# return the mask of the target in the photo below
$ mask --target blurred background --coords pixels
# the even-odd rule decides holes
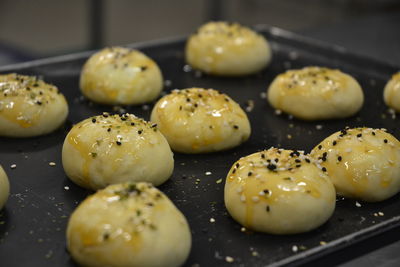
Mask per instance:
[[[257,24],[267,24],[344,46],[351,50],[369,54],[371,49],[376,51],[372,56],[399,64],[400,56],[400,1],[395,0],[247,0],[108,0],[0,0],[0,66],[23,61],[99,48],[109,45],[125,44],[174,36],[188,35],[204,22],[211,20],[221,20],[236,21],[249,26]],[[396,52],[394,57],[380,52],[391,48]],[[384,50],[381,42],[386,42]]]

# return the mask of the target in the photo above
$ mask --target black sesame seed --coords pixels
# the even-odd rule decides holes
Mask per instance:
[[[322,145],[319,145],[318,148],[320,151],[322,149]]]
[[[236,167],[239,168],[240,164],[238,163],[236,163]]]
[[[232,173],[234,174],[236,171],[236,169],[233,169]]]
[[[39,105],[42,105],[42,102],[40,101],[35,102]]]
[[[234,130],[235,129],[239,129],[239,126],[235,125],[233,125]]]
[[[304,160],[308,163],[312,162],[307,158]]]
[[[119,141],[116,141],[116,144],[120,146],[121,145],[123,144]]]
[[[275,164],[268,164],[267,167],[269,170],[273,171],[277,168]]]
[[[299,164],[294,167],[299,168],[302,166]]]
[[[148,67],[146,66],[141,66],[141,71],[143,71],[147,70]]]
[[[324,167],[322,167],[322,171],[325,172],[328,170]]]
[[[302,161],[299,159],[295,159],[296,164],[297,163],[300,163]]]
[[[375,132],[371,132],[373,133],[371,134],[375,136],[377,134]]]
[[[265,159],[265,154],[261,154],[261,158]]]
[[[340,157],[339,155],[337,159],[339,160],[337,161],[339,161],[343,160],[342,159],[341,155]]]
[[[386,139],[384,139],[384,143],[388,143],[388,140]]]
[[[280,161],[278,160],[280,159],[276,158],[273,160],[277,163]]]
[[[138,132],[139,135],[143,133],[142,132],[144,131],[140,130]]]
[[[135,123],[133,122],[130,123],[131,126],[135,126]]]
[[[338,143],[336,141],[333,141],[332,145],[334,146]]]
[[[191,101],[190,98],[186,98],[186,101],[189,102]]]
[[[267,204],[266,209],[267,210],[265,211],[270,212],[270,208]]]
[[[96,119],[94,118],[92,118],[92,122],[95,123],[96,121]]]
[[[252,172],[248,172],[248,176],[252,176]]]
[[[110,132],[111,130],[111,128],[109,128],[108,127],[107,132]]]
[[[269,189],[264,189],[263,192],[268,195],[270,194],[270,193]]]
[[[360,133],[361,134],[357,134],[357,136],[358,138],[362,137],[362,134]]]

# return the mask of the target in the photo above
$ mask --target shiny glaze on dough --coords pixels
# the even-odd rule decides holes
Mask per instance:
[[[200,153],[211,152],[230,148],[238,145],[247,140],[250,134],[250,125],[247,116],[237,103],[233,101],[230,97],[215,90],[198,88],[192,88],[181,90],[175,90],[170,94],[163,97],[156,104],[151,115],[151,121],[155,122],[170,144],[173,150],[185,153]]]
[[[9,196],[10,191],[10,187],[9,182],[7,175],[1,165],[0,166],[0,210],[3,208]]]
[[[211,22],[200,27],[198,31],[190,37],[186,45],[186,60],[191,66],[210,74],[231,76],[238,75],[247,75],[258,71],[265,67],[271,59],[271,51],[268,43],[265,38],[248,28],[235,23],[232,24],[224,22]]]
[[[384,89],[384,100],[386,104],[387,105],[395,110],[399,112],[400,110],[400,72],[394,74],[390,80],[389,80]]]
[[[348,117],[357,112],[361,107],[363,103],[363,92],[357,81],[350,76],[337,70],[319,67],[307,67],[297,70],[290,70],[276,77],[268,89],[268,99],[270,103],[274,108],[279,109],[302,119],[310,120]]]
[[[83,94],[93,101],[105,104],[142,104],[153,100],[160,94],[162,87],[162,75],[160,69],[154,61],[139,51],[120,47],[106,48],[95,54],[86,62],[81,73],[80,86]]]
[[[160,266],[164,264],[171,266],[178,266],[184,262],[190,250],[191,237],[186,219],[166,196],[150,184],[146,183],[126,183],[109,186],[84,200],[72,214],[67,227],[67,246],[72,255],[78,262],[87,266]],[[163,247],[156,245],[162,243]]]
[[[335,205],[335,191],[327,176],[302,152],[272,148],[271,149],[255,153],[240,159],[233,165],[227,176],[225,187],[225,203],[231,215],[239,222],[247,228],[265,232],[280,234],[293,233],[307,231],[318,226],[330,217]],[[325,217],[316,215],[318,222],[297,222],[298,218],[294,217],[289,221],[290,215],[286,215],[280,209],[289,210],[284,206],[288,203],[294,208],[298,205],[303,205],[298,201],[303,201],[304,205],[315,206],[316,208],[312,213],[326,213]],[[327,210],[317,210],[318,207],[323,207]],[[315,215],[303,214],[311,218]]]
[[[352,129],[348,128],[333,134],[324,140],[312,150],[311,154],[322,166],[326,167],[328,174],[335,186],[339,195],[356,198],[371,202],[380,201],[390,197],[395,194],[400,190],[400,143],[395,137],[381,129],[361,128]]]
[[[81,186],[94,189],[98,189],[112,183],[122,182],[126,179],[148,179],[157,185],[163,182],[171,175],[173,168],[173,156],[166,140],[158,130],[157,125],[149,123],[130,114],[118,115],[110,115],[104,112],[104,115],[89,118],[75,125],[68,134],[64,143],[63,150],[63,164],[68,176],[75,182]],[[152,162],[151,159],[158,160],[160,156],[163,160],[160,162]],[[157,164],[159,171],[151,167],[152,164]],[[146,158],[150,162],[144,162]]]
[[[48,84],[34,76],[26,76],[13,73],[11,74],[0,75],[0,120],[6,120],[2,123],[8,125],[3,127],[5,128],[0,130],[0,135],[11,136],[31,136],[43,134],[53,130],[59,126],[66,118],[68,111],[67,103],[64,97],[58,90],[56,86]],[[18,130],[15,131],[5,129],[10,126]],[[52,118],[53,113],[59,117]]]

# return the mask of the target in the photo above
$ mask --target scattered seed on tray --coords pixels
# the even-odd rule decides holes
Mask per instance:
[[[293,252],[297,252],[298,250],[298,248],[295,244],[293,247],[292,245],[292,250]]]
[[[355,206],[357,207],[361,207],[362,205],[357,201],[356,200]]]
[[[324,241],[320,241],[320,245],[322,245],[322,246],[327,244],[328,243]]]
[[[49,166],[56,166],[56,163],[54,162],[49,162]]]
[[[229,256],[226,256],[225,259],[226,262],[230,263],[234,262],[234,258]]]
[[[206,174],[205,175],[209,176],[210,174],[211,176],[212,172],[208,171],[204,173]]]
[[[210,218],[210,222],[213,223],[215,222],[215,219],[214,218]]]
[[[10,167],[12,169],[14,169],[18,166],[16,164],[12,164]]]
[[[324,127],[321,125],[316,125],[316,129],[319,130],[320,130]]]
[[[68,191],[70,189],[69,186],[64,186],[64,189]]]
[[[219,179],[215,182],[218,184],[220,184],[222,181],[222,179],[223,178]]]

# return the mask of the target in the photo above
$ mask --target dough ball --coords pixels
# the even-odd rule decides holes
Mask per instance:
[[[0,136],[13,137],[29,137],[43,135],[51,132],[55,130],[63,124],[68,114],[68,105],[65,98],[54,85],[48,84],[34,76],[27,76],[14,73],[10,74],[0,75]]]
[[[146,183],[123,183],[109,186],[84,200],[71,215],[67,228],[67,247],[73,258],[80,264],[84,266],[105,266],[114,267],[125,266],[162,267],[181,266],[188,257],[191,246],[191,235],[188,223],[183,215],[175,206],[168,197],[150,184]]]
[[[8,178],[5,172],[1,166],[0,164],[0,210],[3,208],[9,196],[10,190],[10,188]]]
[[[307,67],[297,70],[290,70],[277,76],[269,87],[268,92],[268,102],[275,108],[283,111],[301,119],[308,120],[317,120],[339,118],[343,118],[351,116],[360,110],[363,104],[364,98],[362,89],[356,80],[349,75],[337,70],[319,67]]]
[[[200,153],[213,152],[231,148],[237,146],[248,139],[250,135],[250,124],[246,114],[237,103],[228,96],[212,89],[192,88],[181,90],[175,90],[170,94],[165,96],[158,101],[152,110],[151,121],[155,122],[168,141],[173,150],[184,153]]]
[[[62,160],[64,169],[68,177],[77,184],[83,187],[95,190],[108,186],[106,185],[130,181],[135,182],[149,182],[155,185],[159,185],[166,181],[172,174],[174,164],[173,155],[167,141],[157,128],[157,124],[152,124],[136,117],[132,114],[116,115],[105,114],[89,118],[75,125],[68,134],[64,142],[62,153]]]
[[[163,84],[163,80],[161,72],[157,64],[151,59],[139,51],[120,47],[114,47],[110,48],[106,48],[91,56],[85,64],[82,71],[80,81],[80,87],[83,94],[89,99],[98,103],[112,105],[130,105],[141,104],[155,100],[162,90]]]
[[[400,72],[396,73],[398,74],[393,75],[391,79],[386,85],[384,89],[384,100],[386,104],[387,105],[391,108],[399,112],[400,112]]]
[[[370,202],[382,201],[394,195],[400,191],[400,142],[390,134],[383,130],[367,128],[358,128],[352,129],[346,128],[346,129],[335,133],[328,137],[324,140],[312,150],[311,155],[326,169],[328,174],[336,188],[338,194],[345,197],[355,198]]]
[[[335,208],[335,188],[325,173],[312,162],[303,152],[273,148],[268,149],[239,159],[231,168],[226,179],[224,197],[226,207],[232,217],[242,225],[249,229],[272,234],[293,234],[309,231],[325,223],[331,216]]]
[[[261,70],[267,66],[271,59],[271,50],[267,41],[263,36],[248,28],[235,23],[219,22],[209,22],[199,28],[197,32],[191,36],[187,42],[185,50],[186,61],[194,68],[210,74],[225,76],[236,76],[252,74]]]

